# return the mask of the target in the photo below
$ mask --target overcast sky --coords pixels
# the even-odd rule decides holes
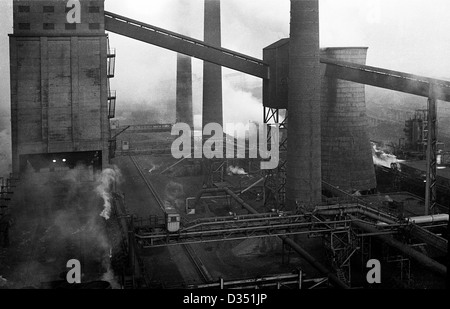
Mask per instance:
[[[450,1],[446,0],[320,0],[320,27],[321,47],[369,46],[367,64],[415,74],[437,77],[450,77]],[[159,100],[175,98],[175,89],[161,92],[157,89],[172,89],[166,85],[174,85],[176,69],[176,53],[113,34],[110,35],[111,46],[117,48],[116,75],[112,83],[112,88],[118,91],[118,105],[137,103],[157,104]],[[222,0],[222,43],[223,47],[262,59],[262,48],[278,40],[289,36],[289,20],[290,0]],[[203,0],[106,0],[106,10],[203,40]],[[12,32],[12,0],[0,0],[0,106],[9,106],[9,46],[7,34]],[[239,116],[253,120],[261,120],[262,113],[260,103],[248,94],[237,91],[226,82],[224,86],[225,121],[230,120],[237,115],[233,111],[239,106]],[[193,60],[194,80],[194,100],[196,105],[201,105],[202,60]],[[258,79],[246,78],[246,81],[258,82]],[[234,71],[223,69],[225,75]]]

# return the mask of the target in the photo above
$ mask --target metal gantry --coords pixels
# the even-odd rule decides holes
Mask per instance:
[[[238,240],[286,235],[312,234],[317,235],[334,231],[349,229],[349,224],[350,220],[324,221],[311,221],[308,215],[304,215],[280,213],[266,213],[268,214],[235,216],[199,219],[188,224],[175,233],[169,233],[165,230],[155,229],[146,224],[142,221],[137,224],[136,238],[143,248],[147,248],[185,244],[213,242],[225,240]]]

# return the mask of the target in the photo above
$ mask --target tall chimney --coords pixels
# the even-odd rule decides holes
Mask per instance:
[[[286,205],[288,209],[294,209],[297,204],[307,206],[321,201],[321,128],[320,73],[319,16],[318,0],[291,0],[291,7],[289,77],[288,109],[289,113],[288,128],[287,172],[286,191]]]
[[[188,124],[193,129],[193,116],[192,93],[192,61],[191,57],[181,54],[177,54],[177,77],[176,100],[176,123],[180,122]]]
[[[209,123],[218,123],[223,126],[222,90],[222,73],[221,66],[207,62],[204,62],[203,73],[203,108],[202,127]],[[204,42],[221,48],[221,27],[220,4],[220,0],[205,0],[204,25]]]

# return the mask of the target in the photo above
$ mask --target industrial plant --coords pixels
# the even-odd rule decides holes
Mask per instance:
[[[447,284],[448,252],[448,210],[450,206],[450,127],[438,116],[440,107],[450,103],[450,81],[366,65],[370,46],[320,46],[319,0],[290,0],[290,36],[269,43],[261,52],[262,60],[222,46],[222,0],[204,0],[204,11],[195,15],[205,22],[201,40],[105,9],[105,0],[12,0],[13,31],[9,33],[11,158],[11,169],[1,178],[0,221],[0,288],[11,289],[445,289]],[[144,111],[137,109],[132,116],[117,116],[122,96],[112,88],[122,54],[114,49],[116,35],[176,53],[173,108],[167,108],[171,121],[154,116],[146,122]],[[227,68],[259,80],[250,87],[237,78],[234,84],[260,95],[262,121],[234,131],[216,129],[226,128],[224,91]],[[415,96],[424,106],[411,112],[368,105],[367,86]],[[196,77],[193,73],[193,60],[203,62],[201,125],[197,127],[193,90]],[[400,123],[401,134],[387,140],[378,128]],[[267,168],[269,162],[277,162],[276,167]]]

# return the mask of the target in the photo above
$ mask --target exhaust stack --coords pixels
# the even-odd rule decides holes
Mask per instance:
[[[222,88],[222,73],[221,66],[208,62],[204,62],[203,73],[203,108],[202,127],[209,123],[217,123],[223,126]],[[221,27],[220,0],[205,0],[204,20],[204,42],[221,48]]]
[[[321,202],[321,139],[320,74],[319,17],[318,0],[291,0],[291,8],[289,76],[288,110],[289,112],[288,131],[287,171],[286,194],[286,205],[288,209],[293,209],[298,205],[306,205]]]
[[[181,54],[177,54],[177,77],[176,100],[176,122],[179,123],[180,122],[188,124],[193,129],[193,115],[192,92],[192,61],[191,57]]]

